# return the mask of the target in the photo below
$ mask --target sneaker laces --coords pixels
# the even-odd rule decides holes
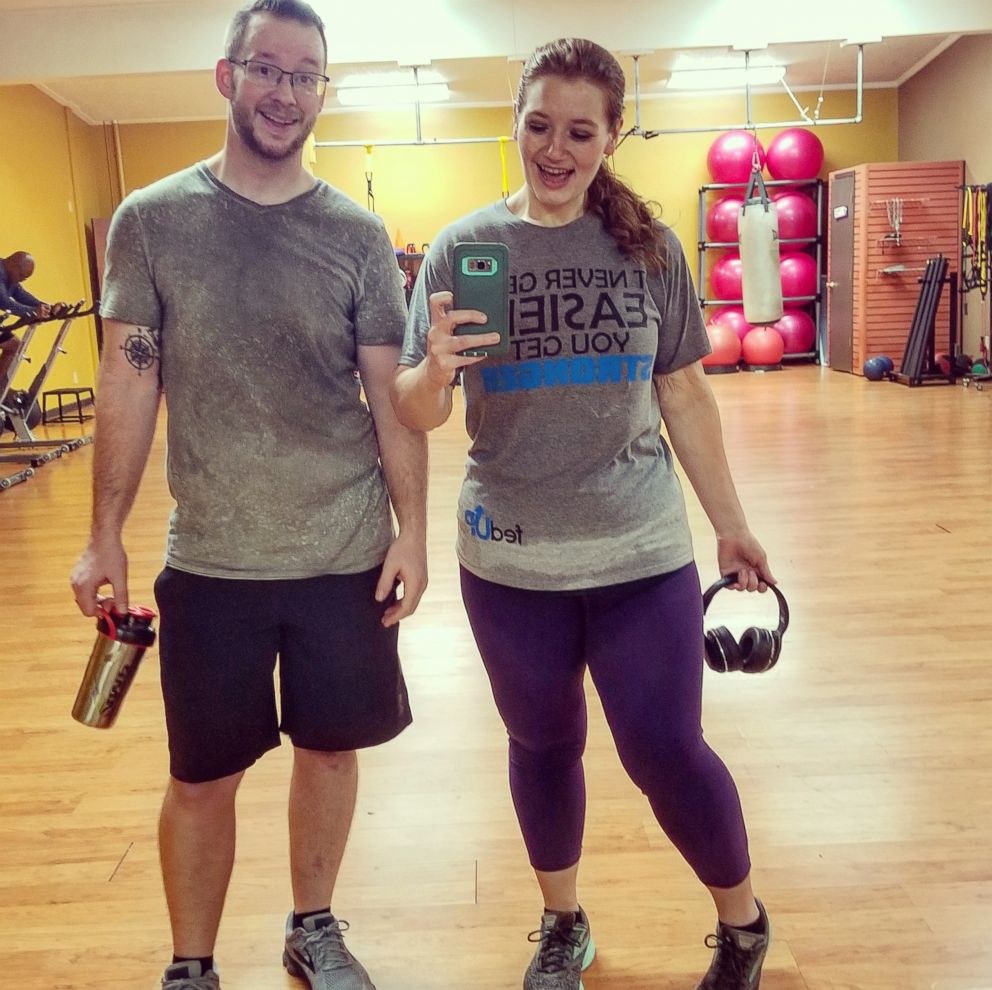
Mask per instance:
[[[311,932],[305,932],[303,942],[317,969],[335,969],[350,965],[351,959],[350,954],[344,945],[343,934],[350,927],[348,921],[337,920],[318,928]]]
[[[730,936],[710,933],[704,940],[708,948],[721,950],[715,960],[716,964],[708,975],[714,979],[706,984],[707,990],[738,990],[748,978],[748,964],[755,951],[741,948]]]
[[[575,933],[574,927],[567,928],[556,925],[551,927],[543,927],[528,934],[528,941],[541,943],[538,955],[538,971],[546,973],[554,973],[564,971],[574,955],[574,950],[578,949],[582,942],[582,936]]]

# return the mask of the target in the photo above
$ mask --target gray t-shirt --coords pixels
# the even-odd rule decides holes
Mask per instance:
[[[109,237],[102,316],[160,330],[162,381],[168,409],[168,482],[177,504],[170,523],[166,562],[181,570],[216,577],[261,579],[302,578],[331,573],[357,573],[382,563],[393,532],[373,423],[355,378],[357,345],[401,344],[405,311],[401,273],[383,223],[324,182],[288,202],[264,207],[234,193],[201,163],[130,194],[114,215]]]
[[[689,271],[676,237],[665,228],[669,262],[663,275],[648,274],[642,264],[623,257],[597,215],[590,213],[563,227],[541,227],[519,219],[500,201],[448,226],[432,244],[414,291],[401,363],[412,366],[422,361],[429,324],[428,294],[452,288],[451,251],[457,241],[496,241],[508,245],[510,261],[510,352],[504,357],[491,357],[463,373],[467,428],[471,443],[459,502],[457,550],[460,562],[475,575],[501,584],[530,589],[568,590],[614,584],[675,570],[693,558],[683,497],[669,449],[660,434],[660,410],[651,375],[674,371],[708,354],[709,346]]]

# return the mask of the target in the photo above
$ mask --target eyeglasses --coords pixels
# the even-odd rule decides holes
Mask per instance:
[[[288,71],[262,61],[227,58],[230,63],[242,66],[248,79],[259,86],[271,89],[277,88],[285,75],[290,78],[292,88],[309,96],[323,96],[330,77],[311,71]]]

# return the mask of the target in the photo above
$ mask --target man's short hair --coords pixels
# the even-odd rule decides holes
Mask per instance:
[[[294,20],[304,25],[316,28],[320,35],[324,51],[324,65],[327,61],[327,44],[325,30],[323,21],[310,5],[302,0],[255,0],[236,13],[230,25],[225,43],[225,56],[229,58],[240,57],[241,49],[252,16],[261,13],[267,13],[279,18]]]

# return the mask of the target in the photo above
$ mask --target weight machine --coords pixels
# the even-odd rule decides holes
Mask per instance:
[[[12,322],[3,322],[6,314],[0,315],[0,337],[9,338],[13,331],[23,330],[16,355],[0,381],[0,435],[8,425],[16,438],[12,441],[0,443],[0,450],[13,452],[0,457],[0,462],[26,464],[27,466],[8,476],[0,476],[0,491],[33,477],[34,469],[92,442],[92,436],[55,440],[35,436],[29,421],[38,404],[45,382],[58,355],[65,352],[62,346],[75,318],[92,314],[95,310],[95,306],[85,307],[81,300],[73,305],[54,308],[50,317],[43,319],[27,317],[17,319]],[[27,390],[14,390],[11,385],[22,362],[31,363],[26,351],[41,323],[61,321],[50,351]]]

